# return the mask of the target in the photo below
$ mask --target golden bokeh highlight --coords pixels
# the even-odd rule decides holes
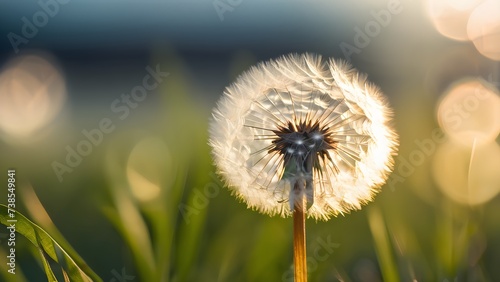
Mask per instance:
[[[131,191],[135,198],[142,202],[145,202],[153,200],[159,196],[165,175],[170,175],[170,171],[172,167],[171,162],[171,155],[166,145],[162,140],[155,138],[145,138],[136,145],[131,152],[128,158],[126,172],[128,181]]]
[[[470,147],[465,146],[452,142],[448,142],[441,145],[436,152],[433,162],[433,172],[434,178],[442,192],[448,197],[454,201],[462,204],[473,205],[483,204],[487,202],[497,195],[500,191],[500,173],[497,172],[500,167],[500,147],[496,142]]]
[[[53,62],[47,56],[35,55],[23,55],[11,59],[5,66],[0,74],[0,131],[2,131],[4,139],[13,139],[25,138],[33,135],[39,130],[51,122],[60,111],[66,98],[66,88],[64,79],[60,71],[55,67]]]
[[[463,0],[459,1],[445,0],[427,0],[426,3],[428,16],[429,16],[432,23],[438,32],[444,36],[455,40],[464,41],[470,40],[467,33],[467,25],[470,15],[475,7],[483,1],[481,0]]]
[[[500,99],[497,89],[482,80],[472,80],[470,79],[453,84],[445,93],[439,105],[437,115],[439,124],[446,134],[455,141],[464,145],[472,146],[473,142],[484,144],[495,140],[500,132]]]
[[[467,26],[467,31],[468,37],[474,44],[477,50],[483,55],[493,60],[500,61],[500,1],[496,0],[488,0],[477,7],[470,16]]]

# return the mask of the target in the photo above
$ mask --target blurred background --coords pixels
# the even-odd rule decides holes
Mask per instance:
[[[5,183],[5,192],[0,192],[0,203],[7,203],[7,169],[16,169],[18,209],[57,239],[63,236],[104,281],[292,281],[292,219],[272,218],[246,209],[246,205],[233,198],[214,173],[207,141],[207,126],[213,107],[227,85],[253,64],[289,53],[311,52],[348,61],[382,89],[394,109],[394,121],[401,143],[393,174],[372,203],[359,211],[324,222],[307,221],[308,263],[310,281],[490,281],[500,276],[500,197],[500,151],[498,135],[500,131],[500,2],[495,0],[428,1],[396,0],[330,1],[195,0],[183,1],[94,1],[44,0],[0,2],[0,183]],[[0,228],[2,281],[43,281],[45,276],[36,250],[18,235],[16,277],[6,273],[7,229]]]

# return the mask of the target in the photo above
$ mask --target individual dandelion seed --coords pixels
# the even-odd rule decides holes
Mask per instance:
[[[214,111],[210,129],[210,143],[217,168],[234,194],[247,203],[248,207],[270,215],[291,216],[294,206],[304,197],[307,203],[307,216],[322,220],[357,209],[370,200],[385,181],[393,166],[393,158],[398,143],[396,134],[389,124],[391,112],[378,88],[366,81],[366,77],[360,74],[346,63],[333,60],[324,61],[320,56],[309,54],[291,55],[261,63],[242,74],[225,92]]]
[[[225,92],[214,112],[210,130],[210,143],[217,168],[235,195],[245,201],[249,207],[270,215],[293,216],[294,276],[296,282],[307,281],[305,215],[318,219],[326,220],[335,215],[360,208],[362,204],[371,200],[374,194],[385,181],[393,165],[393,158],[397,145],[397,136],[389,125],[390,111],[377,88],[367,82],[365,77],[347,65],[331,59],[325,63],[319,55],[306,54],[287,56],[260,64],[241,75]]]

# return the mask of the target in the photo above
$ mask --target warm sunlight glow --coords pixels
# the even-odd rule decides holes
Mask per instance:
[[[433,170],[434,177],[439,187],[444,194],[451,199],[459,203],[471,205],[482,204],[490,200],[497,195],[500,190],[500,175],[497,170],[500,166],[500,147],[496,142],[470,147],[461,146],[451,141],[440,146],[437,151],[434,159]]]
[[[477,50],[483,55],[494,60],[500,61],[500,1],[496,0],[489,0],[477,7],[472,13],[468,22],[467,29],[468,38],[473,42]]]
[[[144,202],[152,200],[158,197],[161,190],[162,181],[162,176],[169,173],[171,159],[170,158],[170,154],[165,144],[161,140],[153,138],[147,138],[139,142],[130,153],[127,165],[127,178],[133,195],[139,200]]]
[[[31,135],[51,121],[60,111],[66,97],[66,91],[64,79],[59,71],[48,58],[35,55],[26,55],[17,57],[8,62],[0,73],[0,130],[10,137],[26,137]]]
[[[473,140],[476,139],[478,143],[483,144],[494,140],[498,135],[500,131],[500,98],[497,90],[486,82],[479,80],[467,80],[451,86],[447,91],[439,105],[437,116],[440,125],[447,134],[456,141],[464,145],[472,146]]]
[[[468,40],[467,31],[467,24],[470,15],[476,5],[482,2],[481,0],[463,0],[459,1],[443,0],[427,0],[427,11],[432,23],[439,33],[449,38],[456,40],[464,41]]]

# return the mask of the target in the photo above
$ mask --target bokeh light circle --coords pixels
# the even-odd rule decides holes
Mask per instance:
[[[496,89],[483,80],[472,80],[470,79],[453,84],[446,92],[439,105],[437,115],[439,124],[446,134],[459,143],[470,146],[475,142],[482,144],[490,142],[496,138],[500,132],[500,98]]]
[[[0,129],[4,134],[4,138],[24,138],[32,135],[53,120],[56,115],[60,112],[66,98],[66,87],[62,74],[54,65],[50,58],[40,55],[23,55],[11,59],[5,66],[0,74]]]
[[[470,15],[475,7],[483,1],[481,0],[463,0],[459,1],[445,0],[427,0],[427,12],[433,25],[439,33],[446,37],[456,40],[463,41],[467,41],[469,38],[467,34],[467,25]]]
[[[161,139],[149,137],[142,140],[134,147],[129,156],[126,170],[127,178],[131,191],[135,198],[142,202],[150,201],[156,198],[160,195],[162,185],[165,184],[163,181],[165,175],[171,175],[172,163],[170,151],[166,145]]]
[[[443,143],[437,150],[433,162],[433,175],[439,187],[444,194],[451,199],[461,204],[474,205],[482,204],[487,202],[497,195],[500,191],[500,173],[497,172],[500,167],[500,147],[496,142],[470,147],[465,146],[452,142]]]
[[[467,26],[467,33],[468,37],[474,44],[477,50],[483,55],[493,60],[500,61],[500,1],[496,0],[488,0],[477,7],[471,14]]]

